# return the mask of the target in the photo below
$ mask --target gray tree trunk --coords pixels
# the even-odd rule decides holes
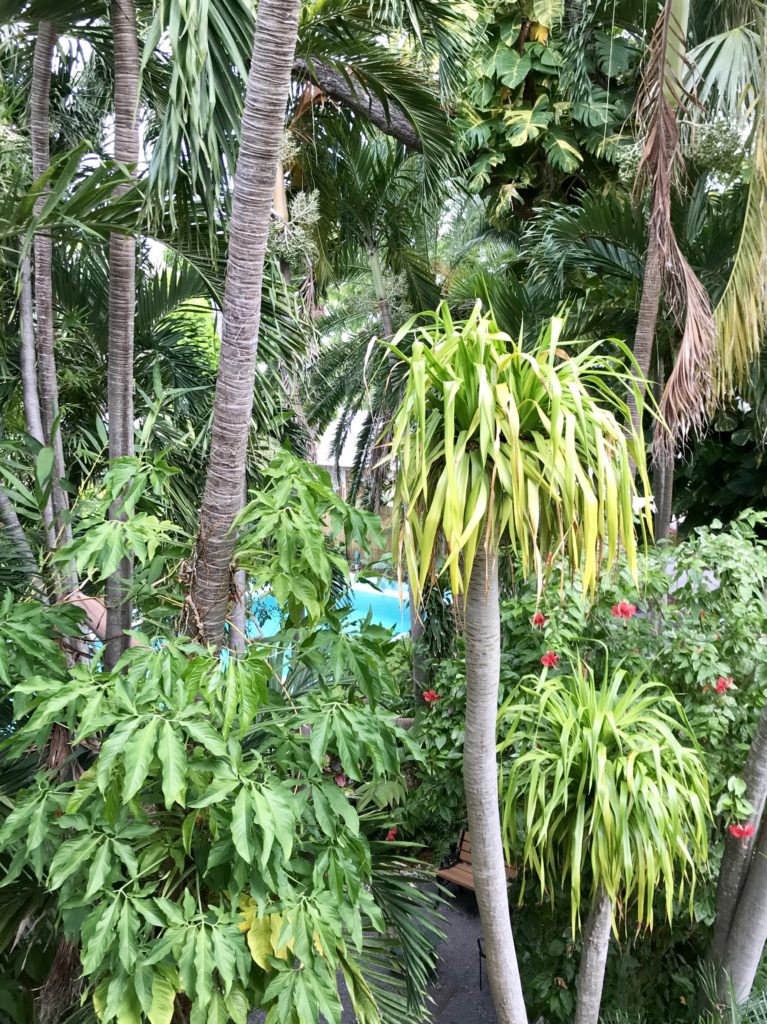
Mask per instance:
[[[731,986],[736,1003],[743,1003],[750,995],[767,939],[767,829],[762,827],[749,869],[734,912],[718,976],[718,989],[721,999]],[[754,845],[754,839],[738,841],[749,846]]]
[[[727,952],[730,933],[753,859],[754,841],[745,842],[728,834],[719,873],[716,901],[716,917],[713,936],[708,956],[709,961],[716,965],[722,964]],[[743,772],[743,778],[747,785],[746,795],[754,810],[749,822],[754,825],[756,835],[760,832],[767,795],[767,705],[764,706],[749,752]],[[726,979],[723,979],[723,989],[726,989]]]
[[[528,1024],[511,926],[499,811],[496,752],[496,726],[500,669],[500,625],[497,557],[495,552],[485,553],[481,546],[475,559],[465,603],[466,706],[464,756],[464,781],[469,824],[472,840],[472,865],[477,898],[485,941],[488,973],[498,1024]]]
[[[656,324],[659,312],[662,289],[662,276],[661,257],[657,238],[651,232],[645,263],[642,291],[633,351],[641,375],[635,378],[642,394],[644,391],[646,378],[649,371],[654,342]],[[633,431],[640,437],[642,427],[637,404],[632,390],[627,398]]]
[[[227,271],[224,300],[222,340],[215,399],[209,464],[201,511],[187,628],[205,642],[222,645],[230,590],[231,565],[235,539],[230,528],[242,506],[249,430],[252,415],[265,254],[271,215],[276,167],[283,128],[298,24],[299,0],[261,0],[240,135],[240,148],[234,182]]]
[[[659,479],[660,485],[656,490],[655,541],[668,539],[672,516],[674,476],[675,470],[675,460],[672,452],[661,450],[657,456],[654,471],[654,478]]]
[[[577,998],[575,1018],[575,1024],[598,1024],[599,1018],[605,970],[609,946],[612,921],[612,904],[605,890],[601,886],[597,893],[595,904],[590,910],[582,938],[582,946],[577,985]]]
[[[53,430],[59,416],[58,386],[54,348],[52,270],[52,241],[49,231],[37,232],[34,241],[34,266],[35,270],[34,293],[37,322],[37,364],[38,388],[44,443],[54,449],[54,463],[51,493],[57,543],[68,543],[71,539],[71,528],[68,523],[69,501],[61,482],[65,476],[65,467],[61,431],[58,426]],[[30,124],[33,178],[38,179],[50,166],[49,119],[51,72],[56,33],[53,24],[48,21],[40,21],[34,51],[30,107]],[[66,573],[65,586],[73,587],[76,581],[72,571]],[[47,197],[42,193],[35,205],[35,213],[39,212]]]
[[[42,446],[46,445],[43,429],[37,379],[37,364],[35,347],[34,314],[31,268],[29,257],[23,256],[21,266],[21,286],[19,300],[20,338],[20,368],[26,429],[30,436]],[[47,544],[50,551],[56,547],[56,541],[52,503],[48,499],[43,510],[43,517]]]
[[[109,459],[134,455],[133,366],[134,333],[136,298],[136,244],[132,237],[114,233],[110,237],[109,266],[109,327],[108,372]],[[114,158],[134,170],[139,158],[138,104],[140,63],[134,0],[112,0],[111,21],[114,46]],[[127,593],[133,573],[133,558],[129,556],[122,559],[116,571],[106,582],[107,623],[104,659],[107,668],[112,669],[129,645],[127,633],[132,624],[132,603]],[[118,501],[110,511],[110,518],[123,518]],[[129,189],[121,185],[121,194]]]
[[[412,680],[416,705],[424,705],[423,694],[426,682],[426,667],[422,650],[420,646],[424,632],[424,626],[422,618],[423,608],[417,600],[411,581],[408,579],[408,598],[410,614],[410,636],[412,647]]]

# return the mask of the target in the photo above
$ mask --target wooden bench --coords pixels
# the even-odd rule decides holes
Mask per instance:
[[[451,866],[440,869],[436,872],[436,876],[443,881],[450,882],[473,892],[475,888],[472,865],[471,838],[470,833],[466,830],[461,833],[456,850],[457,861]],[[517,876],[517,870],[509,865],[505,865],[507,885]]]

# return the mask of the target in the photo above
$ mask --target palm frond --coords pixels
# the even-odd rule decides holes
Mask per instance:
[[[682,252],[672,224],[671,211],[672,186],[680,161],[678,110],[688,108],[695,101],[684,85],[682,75],[687,62],[685,55],[686,28],[677,21],[675,0],[666,0],[651,40],[649,57],[636,103],[637,119],[645,141],[636,180],[637,191],[648,185],[651,192],[651,207],[648,228],[649,246],[657,255],[670,306],[683,331],[674,368],[668,378],[661,403],[661,414],[665,425],[656,428],[656,444],[659,449],[672,446],[691,432],[703,428],[712,394],[716,332],[710,298]]]
[[[749,192],[738,248],[726,288],[714,312],[718,345],[718,357],[716,365],[716,383],[720,398],[729,397],[738,385],[746,380],[751,366],[760,354],[767,318],[767,56],[763,51],[762,61],[761,90],[752,147]],[[767,16],[763,14],[765,35],[767,36]]]

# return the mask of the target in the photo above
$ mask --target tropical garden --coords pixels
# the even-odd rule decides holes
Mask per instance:
[[[436,998],[459,920],[475,915],[492,1017],[462,1017],[508,1024],[755,1024],[767,1020],[767,381],[761,357],[767,323],[767,10],[753,0],[0,0],[0,1022],[11,1024],[452,1024]],[[460,856],[469,835],[468,892],[438,879]]]

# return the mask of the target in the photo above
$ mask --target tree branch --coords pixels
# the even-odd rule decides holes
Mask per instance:
[[[402,109],[392,102],[385,104],[360,83],[355,86],[343,75],[331,67],[318,61],[308,62],[297,57],[293,64],[294,72],[302,75],[310,80],[329,98],[358,113],[383,132],[397,139],[410,149],[421,152],[423,148],[421,140],[412,124]]]

